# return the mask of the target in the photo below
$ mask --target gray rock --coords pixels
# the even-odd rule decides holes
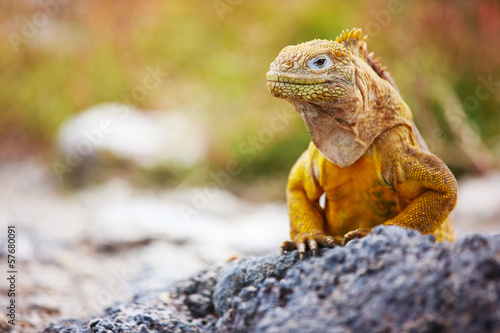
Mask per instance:
[[[132,302],[118,304],[109,308],[102,314],[98,315],[87,321],[67,320],[52,324],[42,332],[47,333],[63,332],[68,333],[92,333],[127,332],[153,333],[158,332],[180,332],[184,333],[199,332],[216,332],[215,325],[217,319],[214,314],[212,295],[219,269],[218,267],[213,267],[163,290],[155,290],[138,294]]]
[[[309,257],[299,262],[296,251],[283,255],[271,255],[259,258],[243,258],[232,262],[221,268],[212,268],[186,280],[178,282],[168,289],[143,293],[130,302],[108,308],[105,313],[85,322],[61,322],[50,326],[44,333],[61,332],[252,332],[491,332],[500,330],[500,236],[471,235],[454,244],[435,243],[432,236],[423,236],[418,232],[395,227],[376,227],[368,237],[350,242],[347,246],[323,250],[321,257]]]
[[[296,250],[283,256],[279,255],[270,255],[259,258],[252,258],[244,257],[232,262],[222,269],[218,282],[215,286],[214,295],[214,304],[217,315],[221,316],[231,307],[234,297],[239,294],[242,289],[249,286],[261,285],[266,278],[276,278],[281,279],[290,267],[298,262],[298,256]]]
[[[268,278],[272,278],[280,280],[284,277],[288,270],[299,263],[299,257],[297,251],[293,251],[282,255],[270,255],[262,257],[244,257],[234,261],[222,268],[219,278],[214,290],[214,305],[217,315],[222,316],[231,306],[234,299],[240,292],[243,289],[250,286],[254,287],[262,284]],[[318,255],[320,256],[327,250],[325,249],[318,249]],[[305,260],[310,258],[312,254],[306,253]]]
[[[145,170],[160,168],[164,168],[168,170],[181,170],[198,166],[206,160],[211,140],[207,129],[196,114],[184,111],[153,111],[143,112],[129,105],[108,103],[94,106],[65,121],[61,126],[58,135],[58,149],[61,159],[51,164],[60,181],[77,176],[81,173],[88,173],[110,163],[129,165]]]
[[[394,227],[378,227],[369,237],[351,242],[348,246],[327,251],[323,257],[304,262],[289,270],[283,280],[268,279],[259,285],[244,288],[218,323],[219,332],[431,332],[488,332],[500,329],[500,236],[470,236],[455,244],[435,244],[430,236],[422,237],[416,232]]]

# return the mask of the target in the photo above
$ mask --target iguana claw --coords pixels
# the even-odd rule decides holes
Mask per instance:
[[[360,228],[355,230],[354,230],[344,235],[342,242],[342,246],[344,246],[350,241],[354,239],[365,237],[367,235],[371,232],[371,229],[369,228]]]
[[[319,234],[305,234],[297,236],[294,241],[284,241],[281,246],[281,253],[283,254],[289,251],[296,249],[298,250],[300,260],[304,260],[303,259],[308,248],[310,250],[313,256],[317,256],[318,252],[318,247],[333,247],[337,245],[340,245],[342,241],[342,237],[336,237],[334,240],[334,237],[317,233]]]
[[[316,256],[317,252],[317,242],[313,239],[312,239],[308,241],[308,245],[310,250],[311,250],[313,256]]]

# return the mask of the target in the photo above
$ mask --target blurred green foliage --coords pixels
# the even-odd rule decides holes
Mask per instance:
[[[45,152],[51,152],[59,125],[69,116],[100,102],[121,101],[142,79],[148,66],[168,72],[167,81],[134,105],[147,109],[176,109],[196,111],[205,121],[212,134],[213,148],[209,163],[214,168],[223,167],[228,160],[239,160],[246,170],[238,178],[242,183],[251,184],[261,177],[276,177],[282,187],[289,169],[298,156],[307,146],[309,137],[298,115],[262,149],[251,162],[247,162],[237,147],[270,123],[273,109],[292,111],[285,101],[273,98],[266,89],[264,78],[270,64],[283,47],[316,38],[334,39],[344,28],[360,27],[369,35],[368,46],[388,68],[405,99],[412,109],[417,123],[434,152],[441,157],[458,173],[478,170],[473,157],[463,152],[468,143],[461,134],[464,127],[470,128],[486,143],[485,154],[499,155],[500,94],[498,84],[489,90],[488,98],[476,97],[484,78],[500,83],[499,58],[500,5],[495,1],[397,1],[272,1],[140,1],[111,0],[63,1],[46,0],[39,3],[30,1],[4,2],[0,3],[0,32],[4,37],[0,47],[0,143],[26,142]],[[451,100],[457,101],[461,112],[450,110]],[[50,16],[46,22],[36,22],[41,13]],[[487,158],[489,168],[496,164]],[[36,31],[28,31],[31,23]]]

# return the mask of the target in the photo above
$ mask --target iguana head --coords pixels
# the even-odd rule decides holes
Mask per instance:
[[[341,167],[349,166],[362,156],[373,140],[385,130],[411,118],[411,113],[390,107],[384,108],[385,104],[400,98],[397,92],[391,85],[391,81],[383,76],[384,72],[366,51],[366,37],[360,39],[361,29],[354,29],[342,33],[335,41],[323,40],[315,40],[293,46],[285,47],[271,65],[267,77],[267,87],[274,96],[288,100],[304,119],[315,145],[329,161]]]
[[[302,44],[285,47],[271,64],[270,70],[267,74],[267,85],[272,94],[276,97],[287,99],[292,102],[301,101],[323,107],[329,107],[335,104],[347,94],[354,92],[355,88],[355,81],[354,77],[356,68],[351,59],[350,54],[344,45],[335,41],[321,40],[316,39]]]

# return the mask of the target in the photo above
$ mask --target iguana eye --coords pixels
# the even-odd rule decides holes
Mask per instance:
[[[320,55],[308,61],[308,65],[310,69],[317,70],[321,70],[326,69],[332,66],[334,64],[333,63],[330,57],[326,55]]]

